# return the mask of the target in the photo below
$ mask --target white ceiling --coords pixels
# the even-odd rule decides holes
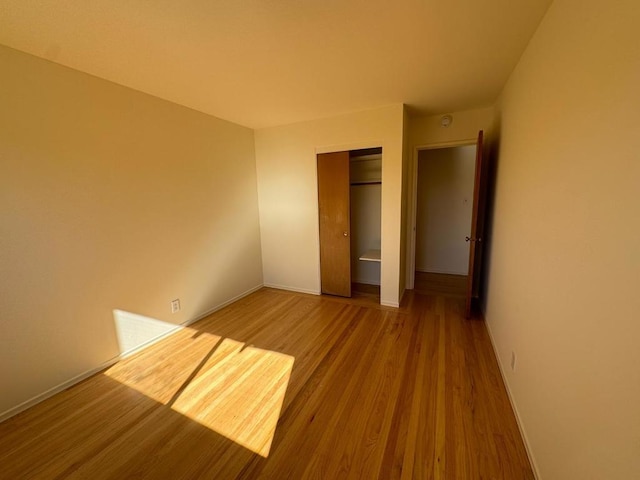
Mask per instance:
[[[406,103],[414,113],[431,114],[488,106],[495,100],[552,0],[115,0],[0,0],[0,43],[227,120],[255,128],[284,124],[398,103]]]

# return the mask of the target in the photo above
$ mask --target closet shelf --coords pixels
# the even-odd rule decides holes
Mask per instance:
[[[359,260],[363,261],[380,262],[381,262],[381,251],[379,250],[369,250],[359,257]]]

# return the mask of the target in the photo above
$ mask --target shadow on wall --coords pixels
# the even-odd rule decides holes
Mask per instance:
[[[166,306],[170,298],[180,298],[181,310],[171,317],[175,322],[168,322],[118,309],[112,310],[120,357],[125,357],[192,322],[205,316],[247,293],[242,290],[238,296],[239,285],[237,280],[242,281],[250,275],[240,276],[238,265],[246,264],[246,252],[252,249],[252,232],[247,228],[239,229],[235,237],[218,240],[218,246],[224,254],[204,262],[202,252],[211,248],[211,240],[215,235],[215,227],[211,226],[201,237],[193,239],[194,247],[191,251],[191,255],[183,260],[185,267],[171,275],[172,281],[165,281],[164,277],[159,277],[156,283],[152,285],[144,284],[146,295],[141,295],[141,302],[133,295],[118,300],[119,306],[135,306],[135,310],[159,315],[158,305]],[[256,285],[249,285],[255,289]]]
[[[479,292],[481,309],[483,313],[486,313],[489,283],[490,278],[493,252],[493,239],[494,215],[496,191],[496,185],[499,167],[500,147],[501,118],[498,112],[495,117],[490,136],[488,136],[485,153],[488,164],[487,193],[486,196],[486,211],[484,233],[484,253],[482,275]]]

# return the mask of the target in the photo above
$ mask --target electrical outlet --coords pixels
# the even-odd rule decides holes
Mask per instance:
[[[516,353],[512,351],[511,360],[511,369],[514,373],[516,370],[516,362],[517,358],[516,357]]]
[[[171,312],[174,313],[178,312],[181,308],[179,299],[174,299],[176,300],[171,301]]]

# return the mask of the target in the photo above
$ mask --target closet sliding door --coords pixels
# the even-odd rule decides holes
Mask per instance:
[[[347,297],[351,296],[350,225],[350,208],[349,151],[324,154],[318,154],[317,159],[320,253],[321,289],[322,293]]]

